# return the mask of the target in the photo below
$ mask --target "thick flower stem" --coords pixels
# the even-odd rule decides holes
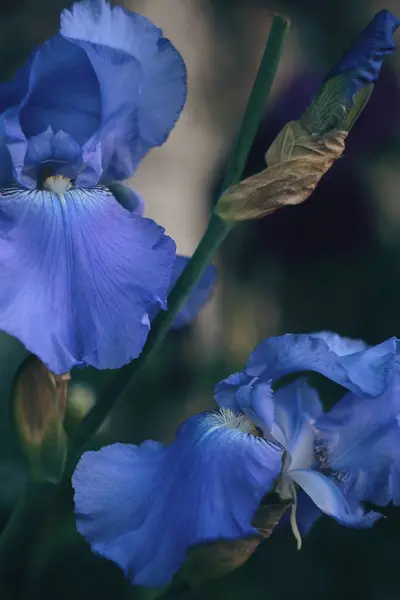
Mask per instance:
[[[234,225],[221,219],[213,213],[206,231],[189,263],[178,280],[168,299],[168,311],[159,313],[153,324],[143,351],[139,358],[122,368],[93,408],[82,422],[74,440],[73,449],[76,453],[98,428],[119,397],[129,393],[134,383],[135,375],[161,343],[165,337],[175,317],[218,249]],[[275,15],[258,72],[249,99],[245,113],[226,172],[221,189],[221,194],[230,186],[240,181],[245,165],[269,96],[279,63],[283,48],[284,40],[290,24],[288,20]]]
[[[111,384],[82,422],[71,445],[70,453],[63,479],[60,485],[44,491],[40,484],[29,492],[15,511],[0,538],[0,593],[6,597],[6,593],[11,593],[14,600],[20,596],[17,590],[9,591],[9,585],[13,587],[16,557],[20,554],[25,556],[32,550],[33,538],[45,516],[43,508],[57,501],[58,493],[66,486],[84,445],[97,430],[119,397],[131,391],[136,374],[164,339],[175,317],[198,280],[233,226],[233,224],[222,221],[218,216],[214,214],[201,241],[192,258],[176,284],[168,300],[168,311],[159,314],[153,323],[144,349],[139,358],[119,370]],[[258,127],[266,105],[282,52],[283,44],[290,22],[278,16],[274,17],[262,60],[248,103],[242,124],[231,156],[223,183],[222,192],[228,187],[239,182]],[[45,502],[40,501],[45,493]]]

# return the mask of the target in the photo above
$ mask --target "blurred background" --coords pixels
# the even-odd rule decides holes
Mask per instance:
[[[214,407],[213,387],[220,379],[241,368],[257,342],[267,336],[325,329],[374,344],[400,332],[400,52],[387,60],[369,104],[350,135],[345,153],[305,204],[283,210],[263,220],[236,227],[217,256],[218,284],[213,298],[192,327],[170,334],[163,348],[142,373],[134,395],[119,403],[100,431],[93,445],[122,441],[138,443],[148,438],[170,442],[179,423],[195,412]],[[276,81],[246,168],[246,176],[264,169],[264,153],[286,121],[299,118],[329,69],[377,11],[386,8],[400,15],[400,0],[276,0],[127,0],[124,5],[151,18],[181,51],[188,68],[189,94],[185,111],[166,144],[147,155],[130,184],[146,198],[147,215],[158,221],[177,242],[179,252],[190,256],[202,236],[236,135],[269,30],[273,10],[291,18],[292,25]],[[321,599],[397,600],[400,596],[398,566],[400,559],[400,510],[388,508],[387,516],[367,532],[347,530],[326,518],[320,520],[298,553],[292,536],[284,530],[276,531],[242,569],[208,587],[202,598]],[[70,490],[66,490],[57,514],[48,519],[31,557],[22,557],[14,572],[25,598],[61,600],[90,598],[131,600],[143,597],[125,581],[118,567],[93,555],[75,531]],[[57,31],[60,10],[73,4],[62,0],[3,0],[0,6],[0,76],[8,79],[33,48]],[[0,388],[3,397],[0,410],[0,525],[4,525],[25,486],[26,470],[10,417],[9,399],[13,376],[25,353],[18,342],[2,334],[0,341]],[[68,413],[72,430],[113,374],[89,370],[73,372]],[[341,394],[333,388],[325,390],[324,400],[328,405]]]

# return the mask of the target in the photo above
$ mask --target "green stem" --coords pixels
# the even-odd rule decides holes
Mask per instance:
[[[82,422],[74,440],[73,449],[77,453],[89,438],[94,434],[117,400],[131,391],[137,373],[161,343],[165,337],[175,317],[206,268],[213,258],[217,250],[233,227],[233,224],[222,221],[217,215],[212,215],[208,227],[193,256],[177,282],[168,299],[168,312],[160,312],[153,323],[143,351],[139,358],[120,369],[114,379]],[[249,99],[245,113],[225,175],[221,192],[240,181],[244,168],[270,93],[282,53],[284,40],[290,24],[287,20],[275,14],[258,72]]]
[[[56,503],[74,468],[82,448],[88,440],[101,424],[119,397],[124,395],[130,391],[136,374],[164,339],[176,315],[233,225],[222,221],[217,215],[212,216],[206,231],[196,251],[175,286],[168,299],[168,311],[160,313],[154,321],[143,351],[139,358],[119,370],[111,384],[82,422],[73,441],[64,477],[61,484],[45,491],[41,485],[32,488],[15,511],[0,538],[0,573],[1,591],[5,591],[6,583],[12,583],[19,554],[25,555],[32,550],[33,538],[45,515],[45,510],[52,502]],[[248,103],[242,124],[234,147],[224,180],[222,192],[228,187],[239,182],[270,92],[282,52],[284,39],[289,26],[289,21],[275,15],[262,60]],[[46,493],[45,503],[40,501]]]
[[[221,195],[227,188],[240,182],[244,168],[268,100],[280,61],[283,49],[284,41],[290,25],[290,21],[278,15],[274,15],[272,24],[258,71],[249,99],[233,151],[231,155],[221,189]]]

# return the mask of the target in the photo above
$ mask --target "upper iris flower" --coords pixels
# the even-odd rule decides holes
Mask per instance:
[[[142,217],[142,200],[132,191],[124,209],[106,186],[133,175],[138,163],[151,148],[164,142],[182,110],[186,96],[186,72],[182,58],[160,30],[144,17],[100,0],[87,0],[62,13],[60,33],[46,42],[34,52],[12,82],[0,84],[0,329],[17,337],[55,373],[62,373],[79,364],[105,368],[119,367],[140,354],[148,333],[150,316],[160,308],[166,309],[166,296],[175,259],[175,244],[155,222]]]
[[[244,372],[230,377],[216,387],[216,397],[220,406],[246,414],[263,430],[265,438],[285,452],[283,468],[275,489],[282,499],[292,501],[291,525],[300,547],[301,543],[300,533],[304,534],[322,511],[344,525],[352,527],[370,527],[381,515],[373,511],[366,512],[361,502],[368,501],[381,505],[400,501],[400,480],[395,456],[400,440],[399,416],[400,404],[398,399],[395,355],[396,343],[393,338],[373,348],[369,348],[362,342],[343,339],[330,333],[308,336],[286,336],[266,340],[252,354]],[[317,394],[302,378],[272,394],[271,381],[287,373],[313,369],[359,394],[349,393],[325,416]],[[324,338],[337,353],[335,362],[321,343]],[[307,352],[313,339],[314,353]],[[282,361],[280,370],[277,363],[277,357]],[[383,395],[378,398],[369,397],[378,393]],[[250,377],[249,372],[260,376]],[[297,491],[300,487],[299,504]],[[297,351],[302,348],[302,357]]]

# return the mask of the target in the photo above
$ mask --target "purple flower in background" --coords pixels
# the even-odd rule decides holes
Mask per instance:
[[[92,365],[98,368],[117,368],[140,354],[150,328],[150,315],[159,308],[166,309],[166,297],[175,260],[175,244],[155,222],[142,217],[143,203],[131,190],[131,206],[122,207],[107,186],[113,182],[132,176],[139,162],[150,149],[164,142],[182,110],[186,96],[186,71],[182,58],[160,30],[144,17],[100,0],[87,0],[62,13],[60,32],[34,52],[12,82],[0,85],[0,257],[0,329],[17,337],[55,373],[67,372],[75,365]]]
[[[73,483],[77,528],[90,544],[93,551],[117,563],[134,584],[158,587],[169,582],[184,560],[186,550],[194,545],[221,539],[238,539],[257,533],[251,522],[263,497],[271,488],[281,469],[282,451],[261,438],[253,423],[243,415],[237,416],[229,410],[198,414],[185,421],[178,430],[174,442],[168,447],[153,441],[147,441],[139,446],[122,444],[107,446],[96,452],[87,452],[81,457],[72,479]]]

